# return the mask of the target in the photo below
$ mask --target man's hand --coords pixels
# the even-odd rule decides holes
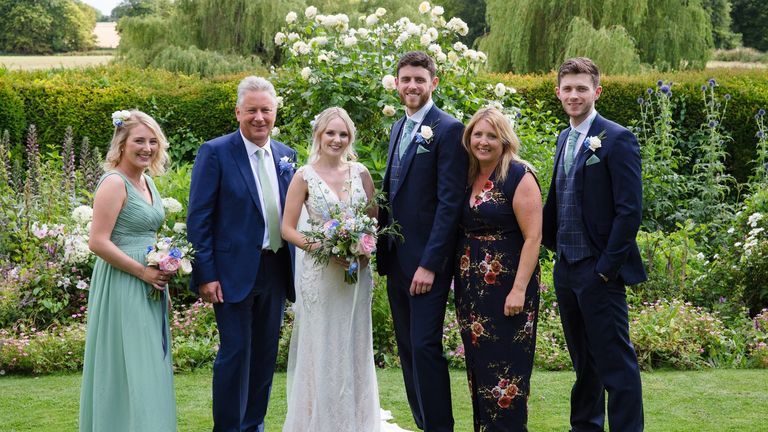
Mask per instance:
[[[420,266],[417,269],[414,275],[410,288],[410,294],[413,296],[427,293],[432,289],[433,281],[434,283],[435,273],[427,269]]]
[[[223,303],[223,295],[221,287],[219,281],[212,281],[199,286],[199,293],[202,300],[206,302],[213,303]]]

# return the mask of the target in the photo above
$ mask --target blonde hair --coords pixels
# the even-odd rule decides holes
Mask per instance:
[[[332,107],[326,109],[316,116],[312,128],[312,141],[308,159],[308,163],[314,162],[318,159],[320,150],[320,138],[327,128],[329,123],[335,118],[339,118],[344,122],[349,134],[349,144],[342,156],[343,160],[348,162],[357,160],[357,155],[354,149],[354,142],[356,134],[356,127],[347,112],[342,107]]]
[[[123,124],[115,127],[114,133],[105,160],[104,166],[106,170],[112,170],[116,168],[121,161],[125,144],[132,129],[140,125],[144,125],[154,134],[158,141],[159,150],[155,154],[148,169],[149,173],[153,176],[161,175],[165,173],[165,168],[169,161],[169,157],[167,151],[169,145],[167,140],[159,125],[152,117],[145,113],[137,110],[129,110],[131,116],[124,120]]]
[[[481,120],[485,120],[491,125],[502,144],[502,153],[498,164],[495,170],[495,178],[500,183],[504,182],[508,174],[510,165],[514,161],[524,164],[534,171],[530,164],[519,157],[520,141],[513,129],[511,121],[498,109],[494,107],[486,107],[479,110],[473,115],[466,128],[463,135],[462,143],[468,154],[469,159],[468,182],[471,185],[479,174],[480,169],[478,160],[471,150],[471,136],[476,125]]]

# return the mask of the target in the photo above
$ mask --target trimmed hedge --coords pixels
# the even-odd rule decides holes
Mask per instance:
[[[0,77],[0,130],[9,129],[17,150],[21,146],[28,124],[36,124],[42,145],[59,146],[66,126],[72,126],[77,141],[86,135],[103,150],[110,140],[112,132],[110,116],[113,111],[135,107],[157,116],[169,136],[187,131],[205,141],[233,130],[237,127],[234,112],[236,85],[245,73],[209,79],[204,79],[157,70],[141,69],[119,66],[105,66],[96,68],[34,72],[8,72]],[[758,109],[768,107],[768,75],[764,70],[714,69],[705,71],[647,74],[632,76],[609,76],[602,79],[604,90],[597,106],[602,114],[624,124],[630,124],[640,117],[636,99],[645,95],[646,88],[655,88],[656,80],[673,81],[674,96],[685,96],[682,126],[687,130],[696,130],[705,118],[700,87],[711,77],[718,81],[720,95],[732,94],[724,126],[734,139],[728,145],[730,171],[742,182],[748,177],[756,143],[754,115]],[[483,83],[503,82],[516,88],[529,103],[539,100],[563,121],[567,120],[554,94],[555,74],[542,75],[484,75],[477,78]],[[252,73],[266,75],[267,71],[261,70]]]

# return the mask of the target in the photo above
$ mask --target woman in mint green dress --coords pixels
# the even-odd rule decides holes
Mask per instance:
[[[176,431],[176,413],[168,320],[168,303],[164,289],[171,274],[146,266],[147,247],[155,243],[156,234],[164,219],[162,200],[146,170],[153,175],[162,174],[167,160],[167,140],[155,120],[140,111],[120,111],[112,115],[115,130],[106,160],[106,171],[95,192],[89,247],[98,256],[92,276],[88,305],[88,317],[80,411],[80,431],[151,431],[155,432]],[[160,301],[148,297],[149,292],[156,289],[164,291]]]

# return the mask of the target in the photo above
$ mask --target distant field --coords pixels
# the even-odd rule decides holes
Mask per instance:
[[[707,64],[707,69],[716,68],[746,68],[750,69],[757,68],[768,68],[768,64],[764,63],[760,63],[752,62],[748,63],[744,62],[718,61],[708,61]]]
[[[94,66],[108,63],[114,57],[111,55],[100,55],[96,56],[0,56],[0,65],[6,69],[15,70],[29,70],[59,68],[70,68]]]

